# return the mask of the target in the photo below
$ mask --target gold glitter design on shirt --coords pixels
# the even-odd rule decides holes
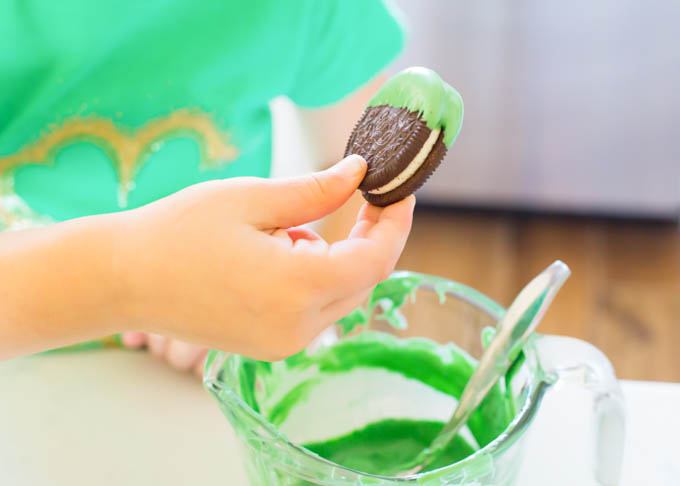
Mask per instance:
[[[18,223],[19,218],[12,213],[6,210],[0,206],[0,232],[13,227]]]
[[[32,164],[52,164],[54,156],[60,149],[69,144],[80,141],[90,141],[107,152],[115,166],[119,185],[119,206],[126,207],[128,194],[133,185],[134,176],[143,163],[146,155],[151,152],[154,145],[174,136],[183,135],[197,136],[202,152],[202,168],[218,168],[237,158],[238,154],[236,147],[229,143],[227,134],[219,130],[211,116],[201,111],[190,109],[180,109],[166,116],[151,120],[138,129],[127,129],[117,126],[109,119],[93,115],[84,117],[69,118],[60,125],[54,124],[49,126],[49,131],[35,142],[24,147],[18,152],[8,156],[0,157],[0,180],[5,180],[0,187],[0,196],[13,192],[13,182],[11,177],[5,178],[7,172],[23,165]],[[5,216],[0,210],[0,218]]]

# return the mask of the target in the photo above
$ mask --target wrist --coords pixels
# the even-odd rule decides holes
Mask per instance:
[[[115,270],[114,262],[116,244],[122,223],[120,213],[114,213],[81,218],[59,224],[51,241],[54,246],[54,258],[61,258],[67,267],[62,270],[72,283],[68,303],[76,314],[67,313],[66,319],[71,319],[81,334],[90,334],[89,338],[115,333],[126,329],[123,312],[125,297],[124,287],[119,274]]]
[[[138,230],[144,226],[137,223],[139,210],[130,210],[109,215],[111,219],[106,230],[110,235],[111,246],[108,261],[109,267],[108,272],[111,277],[107,286],[109,291],[111,308],[110,312],[114,317],[118,328],[117,332],[133,329],[143,331],[149,331],[144,326],[140,304],[145,300],[142,295],[145,284],[142,280],[145,274],[143,269],[148,260],[154,257],[143,250],[146,232]]]

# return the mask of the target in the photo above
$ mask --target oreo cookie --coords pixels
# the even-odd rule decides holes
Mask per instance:
[[[409,68],[390,78],[372,98],[349,138],[344,156],[358,154],[365,158],[368,164],[366,176],[359,187],[367,201],[377,206],[386,206],[402,199],[418,190],[439,166],[447,150],[456,139],[462,123],[463,107],[461,97],[455,90],[441,80],[437,74],[427,68]]]

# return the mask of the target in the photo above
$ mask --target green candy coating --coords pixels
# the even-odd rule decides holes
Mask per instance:
[[[430,69],[422,67],[410,67],[398,73],[385,82],[379,90],[368,103],[369,107],[374,106],[387,105],[398,108],[405,108],[414,112],[418,112],[423,120],[431,130],[440,128],[444,131],[443,142],[449,149],[459,134],[463,119],[463,103],[462,98],[456,90],[441,79],[437,73]]]

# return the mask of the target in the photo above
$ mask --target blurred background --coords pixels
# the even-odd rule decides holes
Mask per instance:
[[[466,110],[463,132],[438,176],[429,182],[420,199],[443,205],[447,204],[676,220],[680,206],[680,95],[676,92],[680,82],[680,4],[676,1],[663,0],[651,3],[608,0],[570,3],[534,0],[515,2],[409,1],[396,1],[406,15],[410,33],[406,49],[394,70],[420,63],[434,69],[462,93]]]
[[[570,335],[592,342],[610,357],[620,378],[680,381],[680,256],[680,71],[680,2],[669,0],[646,2],[622,0],[559,2],[538,0],[477,2],[424,0],[396,0],[407,19],[410,33],[406,50],[393,67],[393,71],[412,65],[428,65],[462,93],[466,112],[462,132],[435,176],[419,194],[413,233],[398,267],[448,277],[475,287],[506,306],[528,280],[555,259],[563,259],[574,272],[539,328],[540,332]]]

